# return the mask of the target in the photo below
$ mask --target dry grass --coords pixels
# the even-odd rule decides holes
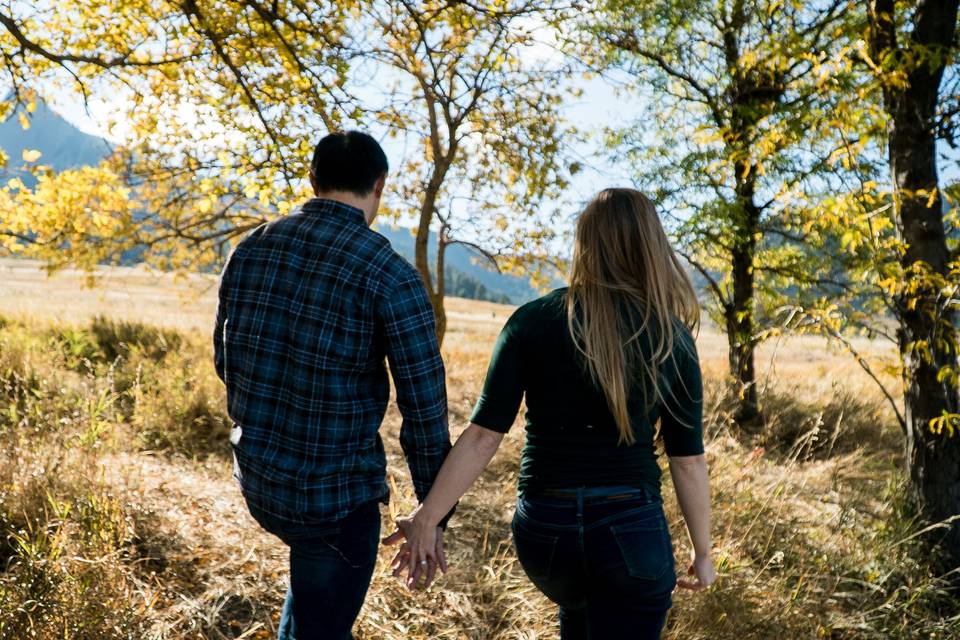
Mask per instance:
[[[183,283],[116,269],[104,273],[105,290],[77,291],[81,276],[67,273],[47,281],[31,265],[1,263],[16,278],[0,278],[0,313],[12,319],[0,331],[0,638],[272,638],[285,585],[285,547],[256,527],[231,479],[221,387],[213,375],[206,332],[213,312],[208,279]],[[699,344],[708,378],[708,433],[721,581],[708,594],[677,594],[666,638],[832,638],[960,638],[960,619],[953,594],[925,568],[912,535],[916,529],[901,494],[899,437],[878,393],[852,362],[808,338],[766,346],[760,361],[778,351],[762,400],[772,423],[760,438],[745,443],[731,432],[719,381],[725,357],[721,337],[705,329]],[[494,640],[557,638],[555,608],[529,584],[514,556],[509,535],[522,430],[514,429],[484,476],[462,502],[447,539],[455,569],[427,593],[411,595],[387,574],[385,549],[356,631],[362,639],[445,638]],[[454,433],[460,430],[480,388],[492,340],[511,310],[501,305],[450,300],[450,331],[445,349]],[[391,511],[404,512],[414,504],[397,442],[399,414],[391,407],[383,429],[395,491]],[[686,552],[678,510],[665,489],[679,560]],[[165,334],[150,325],[180,329]]]
[[[0,314],[30,320],[75,324],[102,314],[111,318],[183,330],[206,330],[211,327],[216,305],[216,280],[211,276],[176,277],[139,268],[115,267],[101,267],[91,278],[83,272],[70,269],[58,271],[48,278],[39,262],[6,258],[0,258]]]

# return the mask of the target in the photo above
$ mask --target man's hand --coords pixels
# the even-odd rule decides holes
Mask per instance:
[[[396,530],[382,541],[384,545],[394,545],[404,541],[391,563],[394,577],[401,577],[405,568],[407,571],[406,585],[410,589],[427,589],[434,579],[438,566],[443,573],[448,572],[443,543],[443,529],[426,523],[414,513],[413,517],[400,518],[396,520]]]

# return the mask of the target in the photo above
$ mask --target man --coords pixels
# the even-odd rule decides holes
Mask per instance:
[[[386,156],[377,142],[365,133],[353,132],[329,134],[317,144],[309,173],[315,195],[298,212],[257,228],[236,247],[222,274],[214,342],[216,371],[226,386],[236,475],[253,518],[290,547],[290,585],[280,622],[280,640],[348,639],[372,577],[380,533],[379,504],[388,500],[384,446],[378,432],[388,403],[389,381],[383,359],[388,358],[403,420],[399,438],[420,500],[426,495],[450,447],[444,369],[438,348],[432,308],[418,271],[392,250],[386,239],[368,228],[377,214],[388,168]]]

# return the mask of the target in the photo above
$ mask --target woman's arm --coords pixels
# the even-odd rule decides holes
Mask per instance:
[[[715,580],[716,576],[711,556],[711,532],[710,495],[707,466],[705,456],[701,455],[669,457],[669,467],[680,508],[687,526],[689,537],[694,549],[694,560],[687,573],[696,576],[696,581],[678,580],[678,586],[696,590],[705,589]]]
[[[427,497],[416,513],[415,519],[420,519],[426,525],[436,527],[442,518],[448,513],[484,470],[498,449],[505,435],[471,423],[458,439],[445,460]]]
[[[384,540],[384,544],[395,544],[406,537],[405,542],[393,561],[394,575],[399,576],[405,567],[408,571],[407,582],[409,587],[419,586],[423,588],[432,581],[437,566],[446,571],[442,547],[442,538],[438,539],[437,525],[482,472],[500,445],[504,434],[515,421],[524,395],[524,347],[526,343],[522,308],[511,316],[497,338],[483,387],[468,426],[446,457],[423,504],[409,517],[396,520],[397,530]],[[421,574],[425,574],[426,584],[420,585]]]
[[[408,518],[398,519],[396,531],[384,540],[384,544],[394,544],[406,537],[406,541],[393,561],[394,575],[399,575],[405,567],[408,572],[407,585],[411,586],[418,585],[422,572],[427,577],[423,589],[431,582],[438,564],[445,568],[442,558],[437,552],[437,534],[438,524],[482,473],[498,449],[504,434],[471,423],[461,435],[447,456],[425,500]]]

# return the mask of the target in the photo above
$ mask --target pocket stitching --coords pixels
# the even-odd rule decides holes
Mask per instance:
[[[533,530],[527,525],[523,524],[521,520],[515,518],[512,524],[514,529],[520,529],[527,535],[532,538],[539,539],[540,541],[554,543],[559,539],[558,536],[540,533]]]
[[[646,525],[642,523],[633,523],[617,525],[610,526],[611,531],[615,533],[647,532],[660,531],[664,530],[663,524],[658,523]]]
[[[665,531],[661,525],[654,528],[641,529],[633,525],[624,525],[620,527],[611,527],[611,531],[626,566],[628,574],[637,578],[651,580],[658,580],[665,575],[670,566],[670,559],[672,556],[672,545],[667,544],[665,552],[668,556],[667,560],[661,570],[657,573],[652,575],[640,572],[635,572],[631,570],[631,564],[628,559],[628,554],[617,533],[643,532],[651,532],[656,531],[661,532],[660,540],[661,544],[665,542],[664,537],[661,533]]]
[[[514,540],[514,546],[516,546],[517,533],[517,529],[520,529],[524,535],[528,536],[533,543],[550,544],[550,549],[547,558],[546,566],[544,570],[546,574],[535,576],[544,579],[549,577],[559,538],[558,536],[553,536],[540,534],[521,524],[515,519],[512,524]],[[527,570],[521,561],[521,566],[526,573]]]

